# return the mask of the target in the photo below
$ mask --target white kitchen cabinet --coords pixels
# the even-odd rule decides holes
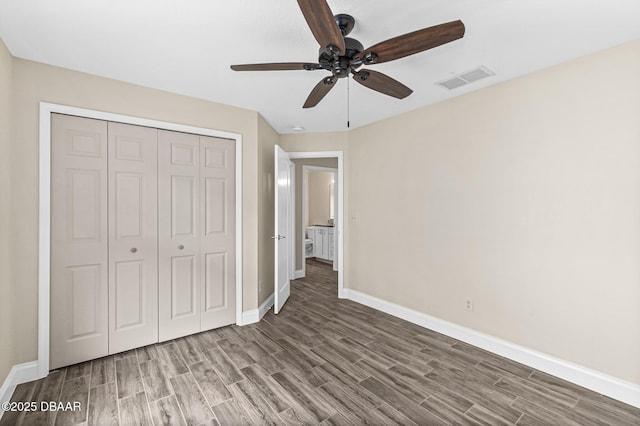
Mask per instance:
[[[316,258],[333,261],[334,251],[334,227],[317,226],[307,227],[308,238],[313,240],[313,254]]]
[[[315,229],[314,249],[314,253],[316,258],[325,258],[327,255],[326,243],[327,237],[326,229],[319,227],[314,227]]]
[[[334,245],[335,240],[334,235],[334,228],[328,228],[327,237],[327,259],[331,261],[333,261],[335,256]]]

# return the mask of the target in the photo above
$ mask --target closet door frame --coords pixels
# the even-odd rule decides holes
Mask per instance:
[[[136,117],[45,102],[40,102],[39,121],[39,217],[38,280],[38,359],[33,372],[33,379],[46,377],[49,373],[50,331],[50,315],[51,217],[51,114],[56,113],[149,127],[160,129],[235,140],[235,180],[236,224],[235,228],[236,248],[236,325],[243,325],[242,294],[243,283],[242,270],[242,135],[234,133]]]

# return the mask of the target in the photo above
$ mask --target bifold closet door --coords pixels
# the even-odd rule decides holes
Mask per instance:
[[[201,300],[202,318],[202,331],[235,323],[236,303],[235,232],[235,141],[217,138],[200,136],[200,187],[201,257],[202,261],[201,278],[203,293]]]
[[[157,202],[157,129],[110,122],[108,126],[108,177],[109,257],[109,353],[116,353],[158,342],[158,337]]]
[[[52,114],[51,322],[50,367],[56,368],[234,323],[236,314],[235,237],[235,141],[77,117]]]
[[[175,132],[158,130],[159,256],[159,340],[163,341],[198,332],[235,323],[236,308],[235,239],[235,141]]]
[[[108,242],[107,219],[107,122],[56,114],[52,114],[51,129],[52,142],[51,147],[52,163],[51,186],[51,269],[50,296],[51,300],[50,347],[50,368],[54,369],[79,362],[108,355]]]
[[[199,164],[200,158],[199,139],[197,135],[162,130],[158,130],[158,190],[159,296],[159,340],[164,341],[178,337],[199,332],[201,328],[200,246],[199,229],[199,199],[200,195]]]

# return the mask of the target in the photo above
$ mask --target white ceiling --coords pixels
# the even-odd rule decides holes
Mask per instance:
[[[319,71],[235,72],[228,69],[231,64],[269,62],[317,62],[318,47],[295,0],[0,0],[0,36],[14,56],[258,111],[281,133],[291,133],[294,126],[303,126],[307,132],[345,130],[347,118],[347,79],[342,79],[317,107],[305,110],[301,108],[310,90],[329,72]],[[334,14],[347,13],[356,18],[356,26],[350,36],[357,39],[366,47],[395,36],[426,27],[458,19],[464,22],[467,31],[464,38],[434,49],[392,62],[370,66],[402,82],[415,91],[403,101],[367,89],[350,81],[350,119],[352,128],[373,122],[597,51],[640,38],[640,0],[346,0],[327,0]],[[482,64],[496,72],[495,76],[449,91],[434,84],[450,76],[470,70]]]

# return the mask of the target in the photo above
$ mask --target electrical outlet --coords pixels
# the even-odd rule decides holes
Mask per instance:
[[[465,302],[465,309],[468,311],[473,311],[473,303],[472,299],[466,299]]]

